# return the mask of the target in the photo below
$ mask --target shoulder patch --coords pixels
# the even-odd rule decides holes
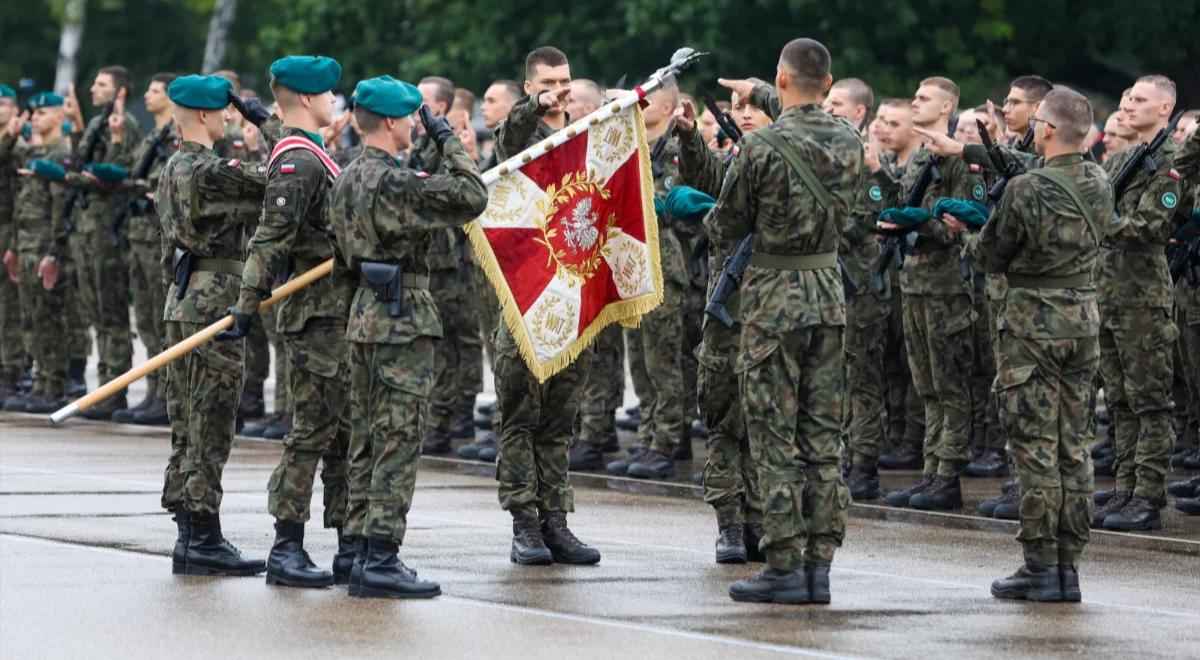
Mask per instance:
[[[287,199],[283,196],[279,196],[273,201],[277,207],[284,207],[287,203]]]
[[[679,166],[679,158],[678,156],[674,156],[673,159],[673,165],[678,166]]]
[[[740,153],[740,146],[735,144],[731,149],[731,153],[734,158],[738,157]]]
[[[285,163],[280,166],[280,173],[287,174],[294,173],[296,169],[296,165],[292,163]]]
[[[1177,206],[1178,202],[1178,198],[1174,193],[1168,192],[1162,196],[1161,201],[1164,207],[1168,209],[1173,209]]]
[[[227,166],[235,168],[240,167],[241,161],[235,158],[228,161]]]
[[[427,172],[423,171],[416,171],[415,174],[418,178],[425,179],[429,178],[430,176],[431,175]]]
[[[877,202],[882,201],[883,197],[883,194],[880,186],[872,186],[868,192],[870,199]]]
[[[975,184],[972,189],[972,194],[974,198],[978,201],[983,201],[985,192],[984,188],[981,184]]]
[[[1181,180],[1181,174],[1175,168],[1171,168],[1168,173],[1169,177],[1175,180]]]
[[[983,170],[980,166],[976,164],[970,164],[969,169],[970,173],[974,174],[978,174]]]
[[[233,143],[233,147],[237,149],[241,149],[245,147],[245,143],[244,141],[239,139],[240,140],[234,140]]]
[[[175,139],[173,142],[173,147],[177,150],[181,147],[181,143],[180,139]]]

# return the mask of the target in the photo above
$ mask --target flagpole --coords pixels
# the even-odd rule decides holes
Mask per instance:
[[[484,184],[489,185],[512,172],[637,103],[662,86],[666,81],[705,55],[687,47],[679,49],[673,54],[669,64],[653,73],[646,82],[618,98],[606,103],[595,112],[574,122],[535,145],[520,152],[482,174]],[[50,423],[57,425],[98,404],[123,390],[131,384],[181,357],[195,348],[212,340],[221,330],[231,327],[234,318],[230,315],[219,320],[86,395],[50,414]],[[330,259],[301,274],[274,290],[272,296],[260,304],[260,309],[265,309],[332,272],[334,259]]]

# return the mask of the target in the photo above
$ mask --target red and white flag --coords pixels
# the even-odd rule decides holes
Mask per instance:
[[[658,229],[653,200],[654,189],[643,118],[636,102],[582,132],[583,121],[559,133],[572,136],[564,143],[502,175],[489,185],[489,205],[483,214],[466,228],[476,255],[499,298],[505,321],[532,373],[542,382],[572,363],[602,329],[615,322],[634,327],[642,315],[660,305],[663,295]]]

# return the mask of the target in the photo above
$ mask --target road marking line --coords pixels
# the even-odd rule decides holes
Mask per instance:
[[[832,571],[942,586],[975,590],[986,590],[990,587],[973,584],[840,567],[834,566]],[[0,464],[0,470],[14,470],[32,473],[96,480],[120,484],[162,487],[160,483],[128,480],[84,474],[63,472],[29,467]],[[1084,599],[1084,604],[1155,614],[1181,617],[1200,620],[1200,614],[1117,603]],[[596,541],[650,549],[708,555],[710,551],[691,548],[653,544],[601,537],[595,537]],[[508,530],[509,526],[457,519],[431,515],[410,513],[408,519],[423,519],[438,522],[504,530]],[[260,500],[259,496],[237,493],[226,493],[224,497],[237,497]]]

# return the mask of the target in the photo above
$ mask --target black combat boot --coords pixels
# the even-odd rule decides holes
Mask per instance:
[[[730,523],[719,527],[719,535],[715,543],[716,564],[743,564],[747,562],[747,550],[744,537],[744,525],[740,523]]]
[[[1009,577],[995,581],[991,584],[991,593],[995,598],[1006,599],[1024,599],[1041,602],[1060,602],[1064,599],[1059,567],[1055,566],[1051,568],[1035,567],[1026,564]]]
[[[451,450],[451,441],[450,436],[447,430],[437,428],[431,425],[425,428],[423,434],[421,450],[421,455],[428,456],[439,456],[449,454]]]
[[[275,423],[267,427],[264,431],[262,437],[268,440],[283,440],[286,436],[290,434],[293,428],[293,414],[290,412],[285,412]]]
[[[1167,492],[1174,497],[1184,498],[1188,498],[1200,495],[1200,475],[1196,475],[1187,480],[1173,482],[1167,486]]]
[[[434,582],[418,580],[415,572],[407,568],[397,557],[399,545],[395,542],[369,538],[366,557],[364,561],[358,595],[363,598],[432,598],[441,594],[440,585]]]
[[[483,430],[488,430],[492,428],[495,407],[493,404],[488,411],[484,413],[484,406],[479,406],[475,408],[473,416],[473,422],[476,429]]]
[[[1104,527],[1104,522],[1107,517],[1115,514],[1121,510],[1132,498],[1132,491],[1118,491],[1106,504],[1097,508],[1094,512],[1091,524],[1092,529],[1100,529]]]
[[[68,362],[68,396],[75,398],[80,397],[87,393],[87,385],[85,376],[87,361],[83,358],[71,358]]]
[[[915,494],[909,499],[909,506],[915,509],[939,511],[961,509],[963,505],[960,481],[958,477],[946,477],[938,475],[930,487],[923,491]]]
[[[854,463],[851,468],[847,482],[853,501],[865,501],[878,499],[880,495],[880,486],[877,468],[872,465]]]
[[[997,501],[992,514],[993,518],[1001,520],[1019,520],[1020,516],[1019,512],[1021,495],[1019,488],[1015,488],[1003,493]]]
[[[980,456],[968,463],[964,471],[966,475],[974,477],[996,477],[1006,475],[1008,470],[1006,455],[1003,450],[987,449],[982,452]]]
[[[1100,507],[1104,506],[1109,501],[1118,493],[1115,488],[1111,489],[1094,491],[1093,498],[1095,506]]]
[[[338,542],[338,547],[332,562],[332,570],[334,585],[348,584],[356,554],[356,538],[348,535],[344,535],[342,527],[336,527],[336,531]]]
[[[561,512],[547,513],[541,524],[541,534],[544,544],[549,550],[554,561],[558,563],[578,565],[588,565],[597,563],[602,559],[599,551],[585,544],[576,537],[567,525],[566,514]]]
[[[477,443],[478,449],[476,460],[489,463],[495,463],[498,456],[498,435],[494,432],[489,432],[486,436]]]
[[[577,440],[572,444],[569,451],[569,471],[588,471],[599,470],[604,467],[603,453],[596,443]]]
[[[118,410],[122,410],[127,408],[127,402],[125,393],[123,392],[109,398],[95,406],[89,408],[81,413],[82,416],[88,419],[101,421],[110,420],[113,413]]]
[[[39,414],[44,414],[53,413],[67,404],[68,400],[64,397],[56,397],[44,393],[32,395],[26,402],[24,412]]]
[[[1081,602],[1081,594],[1078,571],[1074,565],[1066,564],[1059,564],[1058,567],[1062,591],[1062,600],[1065,602]]]
[[[636,405],[625,409],[626,416],[623,418],[615,418],[615,427],[620,430],[632,432],[637,432],[640,426],[642,420],[640,410]]]
[[[1109,530],[1122,531],[1143,531],[1159,529],[1163,526],[1159,511],[1162,505],[1140,496],[1135,496],[1119,511],[1104,518],[1104,528]]]
[[[3,406],[3,410],[9,412],[24,412],[27,405],[36,395],[32,392],[16,392],[5,399]]]
[[[710,436],[710,430],[702,419],[694,419],[690,426],[690,435],[696,439],[705,440]]]
[[[482,440],[464,444],[458,447],[454,452],[459,458],[467,460],[478,460],[478,455],[481,448],[481,444],[488,439],[488,435]]]
[[[1200,494],[1192,498],[1182,498],[1175,501],[1174,505],[1176,509],[1187,515],[1200,515]]]
[[[4,368],[0,370],[0,403],[2,403],[10,397],[20,392],[17,383],[19,370],[15,368]]]
[[[250,420],[262,418],[265,414],[265,403],[262,391],[260,390],[252,392],[247,389],[243,391],[238,411],[238,414],[244,419]]]
[[[810,602],[820,604],[827,604],[831,602],[830,581],[829,577],[830,569],[830,565],[812,563],[805,566],[805,573],[807,577],[810,597]]]
[[[145,408],[153,401],[154,397],[153,393],[148,392],[144,398],[137,404],[132,407],[122,410],[114,411],[111,417],[111,421],[118,423],[133,423],[135,413]]]
[[[911,441],[905,440],[891,451],[885,452],[879,456],[877,463],[878,469],[893,470],[921,469],[924,461],[921,446]]]
[[[153,397],[152,401],[144,408],[134,413],[132,417],[132,422],[136,424],[157,426],[169,424],[169,419],[166,401],[158,397]]]
[[[933,484],[934,479],[934,475],[927,474],[923,476],[920,481],[906,489],[887,493],[885,499],[889,505],[896,507],[908,507],[910,501],[913,496],[926,490]]]
[[[616,431],[615,425],[611,425],[603,431],[601,438],[600,448],[603,453],[611,453],[620,451],[618,435]]]
[[[763,602],[787,604],[806,604],[810,602],[810,595],[807,576],[804,571],[785,571],[772,568],[767,568],[754,578],[735,582],[729,589],[731,599],[738,602]]]
[[[348,595],[359,598],[360,594],[361,583],[363,568],[368,550],[368,539],[365,537],[354,537],[354,557],[348,583]],[[413,571],[414,577],[417,572]]]
[[[627,476],[639,479],[666,479],[674,477],[675,473],[674,462],[671,457],[657,450],[650,450],[641,454],[628,465]]]
[[[172,555],[172,574],[186,574],[186,556],[191,534],[191,527],[190,516],[182,504],[177,504],[173,512],[173,519],[177,525],[177,536]]]
[[[316,566],[312,561],[303,546],[304,536],[304,523],[275,520],[276,537],[267,561],[266,584],[273,585],[307,588],[323,588],[333,584],[334,579],[332,574]]]
[[[551,565],[554,560],[551,550],[547,547],[544,541],[540,523],[536,517],[531,516],[514,517],[513,528],[514,536],[510,553],[510,560],[514,563],[525,565]]]
[[[473,440],[475,437],[475,426],[474,421],[473,404],[461,407],[452,414],[449,423],[449,434],[451,439],[468,440]]]
[[[291,416],[287,411],[277,411],[269,414],[264,417],[256,423],[246,425],[241,432],[241,435],[248,437],[262,437],[268,428],[278,423],[286,416]]]
[[[238,549],[222,536],[219,514],[208,516],[193,514],[189,515],[191,526],[191,532],[185,555],[185,572],[189,575],[201,575],[252,576],[263,572],[266,567],[264,560],[248,559],[243,557]]]
[[[628,451],[628,456],[608,463],[606,469],[608,473],[617,476],[628,476],[629,467],[647,450],[646,446],[639,443],[632,444]]]
[[[766,534],[764,530],[762,522],[747,522],[742,528],[742,534],[746,540],[746,560],[759,563],[765,562],[768,559],[766,553],[759,549],[759,543]]]
[[[685,432],[681,437],[679,441],[672,450],[671,458],[675,460],[692,460],[694,456],[692,443],[693,441],[690,433]]]

